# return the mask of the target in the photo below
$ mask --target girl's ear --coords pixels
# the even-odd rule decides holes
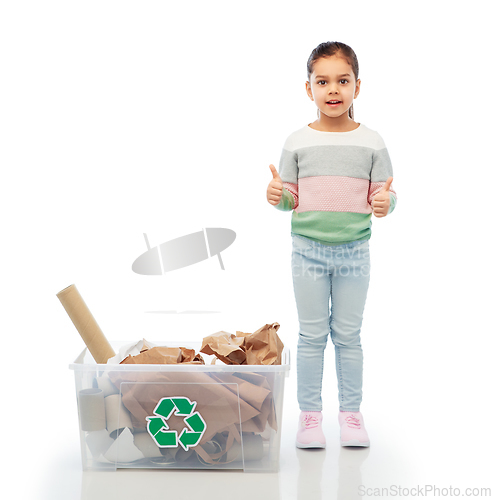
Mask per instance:
[[[311,87],[309,81],[306,81],[305,86],[306,86],[306,90],[307,94],[312,101],[314,101],[314,99],[312,93]]]
[[[360,91],[360,87],[361,81],[359,78],[356,82],[356,87],[354,97],[355,98],[357,97]]]

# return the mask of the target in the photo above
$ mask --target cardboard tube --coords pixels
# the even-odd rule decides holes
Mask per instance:
[[[98,364],[102,364],[107,363],[107,360],[116,355],[91,313],[77,289],[75,285],[71,285],[58,293],[57,296],[77,329],[87,347]]]
[[[223,450],[223,446],[225,446],[225,441],[221,442],[215,439],[212,439],[202,445],[203,450],[209,455],[215,455],[220,454]],[[205,465],[212,465],[221,461],[224,461],[225,453],[217,460],[208,461],[203,458],[197,453],[198,458],[201,463]]]
[[[86,431],[96,431],[106,429],[106,417],[103,390],[94,388],[88,389],[80,390],[78,394],[80,421],[81,430]]]
[[[180,447],[176,449],[175,459],[177,463],[182,463],[186,461],[192,457],[195,453],[195,451],[193,448],[189,448],[186,452],[183,448]]]
[[[109,378],[108,374],[105,371],[100,377],[96,377],[95,379],[97,387],[102,390],[105,397],[115,394],[119,394],[119,390],[115,387]]]
[[[111,437],[116,438],[120,430],[127,428],[133,431],[133,427],[130,414],[121,401],[121,396],[118,394],[108,396],[104,399],[105,403],[106,417],[106,427]]]

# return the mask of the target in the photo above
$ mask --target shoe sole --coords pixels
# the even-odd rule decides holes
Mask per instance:
[[[349,441],[341,442],[341,446],[345,447],[349,446],[360,447],[369,447],[371,443],[367,442],[361,442],[358,440],[351,440]]]
[[[307,444],[301,443],[300,443],[296,441],[296,447],[299,448],[305,449],[308,448],[323,448],[323,450],[326,446],[326,444],[323,444],[319,442],[315,441],[312,442]]]

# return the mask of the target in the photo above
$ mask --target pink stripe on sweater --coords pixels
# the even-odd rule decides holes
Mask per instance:
[[[299,200],[297,211],[299,213],[309,211],[330,211],[337,212],[372,213],[372,209],[368,201],[370,181],[363,179],[340,176],[315,176],[302,178],[298,180]]]

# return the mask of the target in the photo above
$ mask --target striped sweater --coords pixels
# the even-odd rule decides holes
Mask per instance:
[[[361,124],[358,128],[347,132],[326,132],[315,130],[307,125],[291,134],[286,140],[282,152],[279,165],[279,174],[283,183],[282,197],[276,208],[285,211],[293,210],[291,224],[292,232],[328,245],[338,245],[370,238],[372,209],[371,204],[376,194],[380,191],[388,177],[392,175],[392,167],[388,152],[383,140],[377,132]],[[389,213],[393,211],[396,205],[396,194],[391,185],[390,192],[391,203]]]

